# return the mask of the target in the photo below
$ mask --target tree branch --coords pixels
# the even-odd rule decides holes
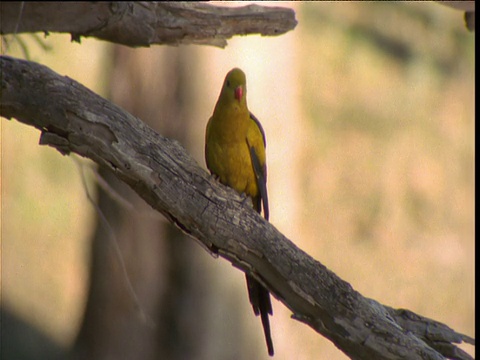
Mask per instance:
[[[252,5],[240,7],[221,7],[195,2],[69,2],[67,6],[59,6],[57,2],[1,2],[1,11],[0,34],[32,32],[54,32],[71,33],[73,41],[80,41],[81,36],[92,37],[134,47],[162,44],[176,45],[183,44],[201,44],[225,47],[228,39],[235,35],[260,34],[264,36],[280,35],[293,29],[297,24],[294,11],[287,8]]]
[[[285,304],[293,313],[294,318],[305,323],[330,340],[352,359],[443,359],[447,357],[454,359],[472,359],[453,344],[464,342],[475,344],[473,339],[457,333],[444,325],[406,310],[396,310],[364,297],[323,265],[297,247],[273,226],[258,215],[237,193],[214,180],[190,157],[178,142],[159,135],[141,121],[69,78],[60,76],[44,66],[35,63],[3,56],[0,58],[1,82],[0,115],[9,119],[14,118],[41,131],[40,144],[50,145],[64,154],[75,152],[109,168],[115,175],[133,188],[143,199],[203,245],[212,254],[221,256],[243,271],[249,272],[266,286],[276,298]]]

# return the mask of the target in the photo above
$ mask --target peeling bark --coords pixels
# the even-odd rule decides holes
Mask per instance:
[[[235,35],[259,34],[263,36],[271,36],[280,35],[293,29],[297,24],[293,10],[287,8],[250,5],[239,7],[220,7],[204,3],[190,2],[70,2],[64,6],[59,6],[59,2],[2,2],[0,6],[1,11],[0,34],[16,34],[38,32],[51,32],[70,33],[73,41],[80,42],[81,37],[93,37],[103,40],[134,47],[149,46],[156,44],[178,45],[183,44],[199,44],[225,47],[228,39]]]
[[[364,297],[318,261],[304,252],[261,217],[234,191],[218,183],[188,155],[179,142],[163,137],[138,119],[69,78],[60,76],[44,66],[32,62],[1,56],[0,60],[1,80],[0,113],[4,118],[14,118],[41,131],[40,143],[54,147],[63,154],[74,152],[107,167],[141,196],[145,201],[196,240],[210,253],[221,256],[243,271],[247,272],[264,284],[273,295],[293,312],[293,318],[305,323],[327,338],[352,359],[472,359],[453,344],[464,342],[474,344],[474,339],[457,333],[445,325],[402,309],[396,310]]]

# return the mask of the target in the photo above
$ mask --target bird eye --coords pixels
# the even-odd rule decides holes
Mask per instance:
[[[228,79],[226,82],[226,86],[229,87],[230,87],[230,82]]]

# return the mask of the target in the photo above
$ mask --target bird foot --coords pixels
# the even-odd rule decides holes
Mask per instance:
[[[217,181],[219,180],[219,176],[215,174],[211,173],[210,174],[210,178]]]
[[[241,204],[244,205],[246,204],[249,199],[250,201],[250,197],[245,193],[241,193],[240,195],[241,199]]]

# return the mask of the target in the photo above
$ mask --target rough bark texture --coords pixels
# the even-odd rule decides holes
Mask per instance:
[[[228,334],[211,330],[218,319],[209,316],[213,298],[222,292],[214,284],[212,271],[201,265],[210,259],[200,257],[202,250],[190,241],[188,237],[161,216],[146,216],[149,205],[108,170],[103,167],[98,170],[112,189],[135,208],[123,207],[99,186],[98,206],[106,217],[119,245],[140,304],[156,326],[146,326],[132,310],[132,300],[125,288],[125,275],[118,270],[118,260],[113,254],[111,243],[111,234],[105,231],[105,224],[98,221],[91,251],[92,255],[90,279],[90,291],[81,329],[75,343],[73,359],[94,359],[98,360],[121,359],[167,359],[174,360],[224,358],[218,355],[210,354],[204,349],[212,348],[233,358],[249,345],[237,340],[233,345],[228,336],[238,336],[240,324]],[[191,107],[183,105],[191,103],[194,92],[190,82],[191,72],[195,71],[197,64],[194,47],[184,47],[179,51],[173,52],[166,48],[145,49],[146,51],[116,45],[111,53],[112,58],[108,70],[109,98],[130,112],[135,114],[156,131],[179,140],[191,151],[192,125]],[[160,109],[169,116],[158,117]],[[236,307],[229,312],[240,312]],[[170,91],[162,90],[167,84]],[[206,347],[206,343],[216,345]]]
[[[167,44],[171,45],[188,44],[204,44],[225,47],[228,39],[235,35],[258,34],[265,35],[280,35],[296,27],[295,13],[291,9],[278,7],[264,7],[256,5],[237,7],[219,7],[204,3],[188,2],[70,2],[64,6],[59,6],[57,2],[1,2],[1,11],[0,34],[7,34],[31,32],[52,32],[71,33],[73,41],[80,41],[81,37],[92,37],[129,46],[149,46],[153,44]]]
[[[142,198],[185,232],[195,238],[211,253],[223,257],[242,270],[250,273],[266,286],[276,298],[285,304],[293,313],[293,317],[305,323],[330,340],[352,359],[471,359],[469,355],[452,345],[463,341],[474,345],[474,339],[457,333],[443,324],[414,314],[408,311],[391,309],[363,296],[319,262],[298,248],[272,225],[263,219],[231,189],[223,186],[209,176],[186,152],[178,142],[159,135],[141,121],[67,77],[60,76],[44,66],[8,57],[0,57],[1,80],[0,115],[8,119],[14,118],[41,130],[40,144],[52,146],[64,154],[74,152],[107,167],[139,194]]]

